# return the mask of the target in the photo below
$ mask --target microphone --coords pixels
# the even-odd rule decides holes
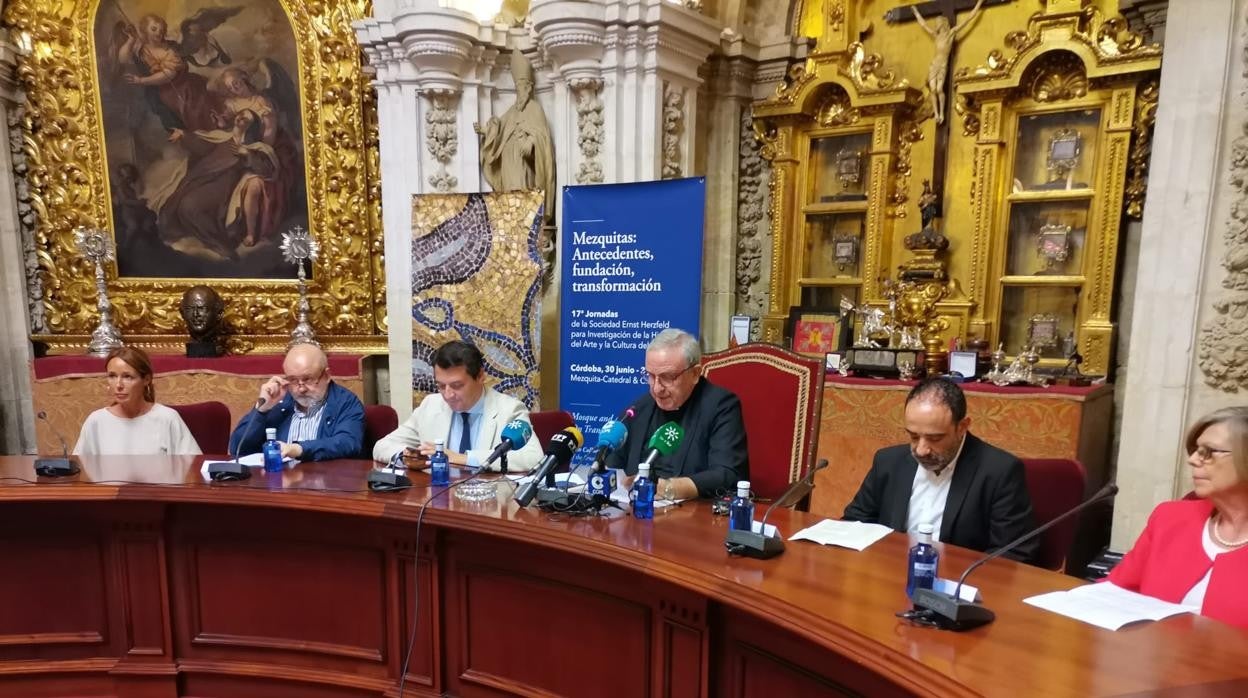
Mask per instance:
[[[628,433],[627,427],[620,421],[612,419],[603,424],[598,436],[598,449],[588,481],[586,492],[589,496],[598,496],[609,497],[616,485],[616,479],[614,471],[608,471],[605,465],[606,458],[608,454],[620,448],[626,440]]]
[[[506,424],[500,435],[500,442],[484,463],[482,467],[487,468],[498,459],[502,458],[501,472],[507,473],[505,454],[510,451],[523,447],[532,436],[532,428],[529,423],[516,419]]]
[[[784,540],[779,535],[768,537],[763,533],[752,531],[743,531],[730,529],[725,540],[725,546],[730,554],[734,554],[761,559],[767,559],[777,556],[785,550]],[[816,473],[829,465],[827,459],[819,459],[815,465],[801,478],[791,484],[766,510],[760,524],[760,530],[765,531],[769,515],[778,507],[792,507],[806,497],[814,488],[814,480]]]
[[[46,411],[41,410],[37,414],[38,419],[43,420],[53,432],[62,447],[62,457],[36,457],[34,464],[34,469],[37,475],[47,477],[57,477],[73,475],[78,473],[79,469],[76,463],[70,459],[66,441],[47,416]]]
[[[960,577],[952,596],[930,589],[916,589],[913,600],[914,607],[924,618],[933,622],[940,628],[960,632],[992,622],[996,614],[982,605],[961,600],[960,591],[966,579],[975,569],[1026,542],[1058,523],[1096,503],[1111,498],[1118,493],[1117,484],[1109,483],[1088,499],[1073,508],[972,563]]]
[[[249,468],[240,462],[242,444],[247,441],[254,431],[260,413],[256,411],[264,402],[264,398],[258,398],[255,409],[247,415],[248,423],[242,434],[234,451],[234,460],[223,462],[216,462],[209,465],[208,474],[211,480],[219,482],[244,480],[251,478],[251,472]]]
[[[366,479],[369,490],[377,492],[389,492],[412,488],[412,480],[405,474],[406,466],[402,461],[403,451],[399,451],[391,459],[388,465],[383,469],[371,469]]]
[[[522,507],[528,506],[536,495],[539,485],[548,477],[552,479],[555,467],[569,463],[572,456],[583,444],[583,435],[579,428],[572,425],[553,435],[546,449],[544,458],[533,472],[533,478],[518,488],[513,499]]]
[[[670,456],[679,447],[684,435],[684,429],[676,421],[669,421],[658,428],[648,441],[647,446],[650,449],[643,462],[652,467],[658,456]]]

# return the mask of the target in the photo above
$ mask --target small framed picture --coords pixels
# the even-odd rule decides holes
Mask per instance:
[[[830,374],[835,372],[839,372],[842,364],[843,354],[839,352],[828,352],[825,356],[825,373]]]
[[[737,346],[745,344],[750,341],[750,332],[753,318],[745,315],[732,315],[730,323],[730,335],[729,342],[730,346]]]
[[[840,348],[840,337],[842,329],[841,317],[836,314],[803,314],[795,319],[792,340],[793,351],[810,356],[821,357]]]
[[[949,369],[950,373],[956,373],[967,379],[971,379],[976,377],[978,353],[965,351],[954,351],[949,353]]]

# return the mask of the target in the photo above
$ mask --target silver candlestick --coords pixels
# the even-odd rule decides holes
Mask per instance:
[[[111,239],[105,231],[96,228],[79,227],[74,234],[75,244],[82,256],[89,262],[94,263],[97,291],[97,306],[100,316],[99,323],[92,333],[92,337],[88,347],[88,353],[97,356],[106,356],[113,349],[124,345],[120,332],[113,323],[111,302],[108,297],[105,279],[104,264],[114,259],[114,251]]]
[[[282,249],[284,260],[297,265],[299,298],[297,309],[297,323],[291,334],[291,339],[288,346],[304,343],[319,345],[309,320],[310,306],[308,299],[304,260],[316,260],[319,252],[319,243],[311,237],[308,231],[299,225],[283,233]]]

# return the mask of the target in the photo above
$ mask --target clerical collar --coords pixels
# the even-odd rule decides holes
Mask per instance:
[[[688,397],[682,405],[675,410],[669,411],[658,408],[657,411],[661,418],[660,422],[674,421],[681,424],[687,410],[688,406],[698,398],[705,382],[705,378],[699,377],[698,381]]]

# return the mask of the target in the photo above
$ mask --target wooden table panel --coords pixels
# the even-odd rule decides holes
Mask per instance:
[[[413,608],[412,571],[420,582],[417,645],[405,695],[613,695],[733,696],[830,695],[1024,696],[1104,696],[1154,692],[1177,695],[1245,695],[1248,690],[1248,632],[1190,614],[1112,633],[1028,606],[1022,598],[1078,584],[1070,578],[1002,559],[986,564],[973,577],[998,620],[961,635],[912,626],[894,616],[907,606],[903,588],[908,537],[894,533],[861,553],[800,542],[769,561],[728,557],[722,546],[726,523],[701,502],[663,509],[649,523],[629,518],[568,518],[515,507],[505,486],[493,503],[465,503],[444,495],[431,500],[426,475],[416,474],[417,487],[387,496],[362,491],[368,462],[307,463],[275,476],[221,484],[203,483],[196,459],[90,459],[77,482],[29,484],[31,459],[1,458],[0,521],[10,541],[38,541],[11,535],[35,522],[61,521],[55,535],[79,531],[73,550],[114,550],[136,531],[162,546],[169,564],[153,571],[147,552],[131,565],[114,552],[99,558],[103,579],[164,572],[146,588],[166,587],[173,612],[163,616],[172,638],[170,657],[132,657],[110,614],[130,615],[119,584],[102,585],[110,622],[86,655],[47,651],[27,639],[46,627],[89,628],[83,606],[63,606],[7,581],[0,607],[10,654],[0,655],[0,695],[231,696],[395,696]],[[17,569],[64,564],[31,545],[7,545],[5,563]],[[280,645],[196,643],[200,627],[281,640]],[[191,601],[224,592],[197,588],[211,582],[285,609],[216,600],[194,606]],[[954,576],[978,554],[942,544],[942,574]],[[786,536],[817,520],[813,515],[785,510],[771,517]],[[147,473],[146,482],[118,483],[120,474]],[[418,549],[414,526],[426,502]],[[44,621],[65,611],[65,626]],[[186,575],[195,556],[204,570]]]

